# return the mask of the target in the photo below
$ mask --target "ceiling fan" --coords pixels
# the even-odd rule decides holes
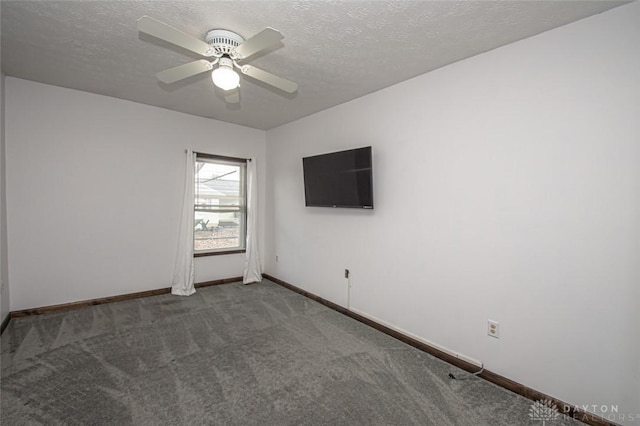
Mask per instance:
[[[212,71],[211,76],[214,84],[225,92],[225,98],[227,102],[235,103],[239,101],[238,89],[240,77],[235,69],[239,70],[243,74],[288,93],[294,93],[298,87],[296,83],[270,73],[254,66],[240,63],[256,54],[270,48],[276,47],[283,38],[282,34],[278,30],[268,27],[246,40],[241,36],[234,32],[222,29],[215,29],[208,32],[204,41],[194,37],[158,20],[148,16],[143,16],[137,22],[137,28],[141,32],[160,39],[209,59],[201,59],[174,67],[157,73],[156,77],[162,82],[168,84],[208,71]]]

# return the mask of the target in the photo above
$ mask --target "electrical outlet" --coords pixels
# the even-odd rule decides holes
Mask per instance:
[[[345,269],[344,272],[344,277],[348,279],[350,274],[349,270],[347,269]]]
[[[277,254],[275,257],[275,261],[278,262],[279,261],[279,257]]]
[[[499,338],[499,322],[492,320],[488,320],[488,325],[487,334],[492,337],[497,338]]]

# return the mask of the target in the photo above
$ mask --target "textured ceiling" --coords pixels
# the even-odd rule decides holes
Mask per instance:
[[[5,75],[101,94],[261,129],[269,129],[463,59],[615,7],[626,2],[600,1],[297,1],[37,1],[13,1],[1,0],[2,66]],[[138,34],[135,21],[143,15],[149,15],[201,39],[212,28],[230,29],[247,38],[269,25],[284,34],[283,47],[255,59],[252,64],[298,83],[299,91],[289,96],[244,77],[241,83],[241,100],[239,104],[225,104],[222,94],[215,90],[207,73],[170,85],[156,81],[155,73],[197,59],[196,55],[148,36]]]

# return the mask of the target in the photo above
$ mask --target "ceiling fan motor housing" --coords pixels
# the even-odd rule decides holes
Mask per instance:
[[[245,41],[243,37],[234,32],[222,29],[215,29],[208,32],[205,39],[207,43],[213,47],[218,54],[223,55],[230,55],[235,48]]]

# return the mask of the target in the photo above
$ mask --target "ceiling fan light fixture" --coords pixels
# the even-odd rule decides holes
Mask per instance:
[[[254,55],[281,47],[282,34],[276,29],[268,27],[246,40],[241,36],[234,32],[222,29],[215,29],[208,32],[204,41],[194,37],[156,19],[146,15],[137,20],[138,31],[192,52],[207,59],[200,59],[165,70],[156,74],[157,79],[163,83],[170,84],[211,70],[211,79],[215,86],[225,91],[225,100],[229,98],[233,91],[239,87],[240,73],[274,88],[289,93],[293,93],[298,90],[298,85],[294,82],[278,76],[244,62]],[[241,66],[238,61],[243,62]]]
[[[221,89],[226,91],[234,89],[238,87],[240,78],[239,74],[233,70],[233,63],[231,59],[223,57],[224,58],[220,58],[219,65],[217,68],[212,71],[211,77],[214,84]]]

